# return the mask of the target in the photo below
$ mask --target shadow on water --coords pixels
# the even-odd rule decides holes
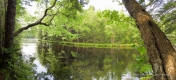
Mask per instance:
[[[92,48],[87,48],[70,46],[62,45],[51,43],[38,42],[37,46],[38,45],[37,49],[38,55],[37,53],[40,62],[45,68],[46,66],[47,71],[45,72],[39,73],[47,78],[44,80],[138,80],[140,79],[134,76],[133,75],[136,70],[132,69],[134,68],[132,67],[135,62],[135,58],[134,57],[139,54],[138,52],[132,49],[118,49]],[[46,77],[46,76],[50,76],[51,77]],[[51,79],[46,79],[49,78]]]

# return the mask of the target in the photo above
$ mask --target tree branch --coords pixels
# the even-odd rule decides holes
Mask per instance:
[[[42,20],[44,20],[44,19],[47,15],[48,11],[50,10],[56,5],[57,1],[58,0],[54,0],[54,2],[51,6],[46,9],[45,8],[44,14],[40,19],[35,22],[30,24],[26,26],[21,28],[14,33],[14,36],[18,36],[19,33],[24,32],[22,31],[29,29],[27,28],[33,27],[37,25],[42,25],[49,26],[50,24],[43,23]],[[50,21],[51,22],[53,18],[52,18]],[[54,17],[56,15],[52,16]],[[59,13],[59,10],[58,11]]]

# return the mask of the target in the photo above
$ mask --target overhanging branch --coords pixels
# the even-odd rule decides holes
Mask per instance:
[[[58,0],[54,0],[54,2],[51,6],[46,9],[45,8],[44,14],[40,19],[35,22],[30,24],[26,26],[21,28],[14,33],[14,36],[18,36],[19,33],[24,32],[22,31],[29,29],[27,28],[33,27],[37,25],[41,25],[48,26],[51,24],[44,23],[42,22],[47,15],[48,11],[50,10],[56,5],[57,1]],[[55,15],[50,19],[50,23],[52,21]],[[55,13],[57,14],[59,11],[59,10]]]

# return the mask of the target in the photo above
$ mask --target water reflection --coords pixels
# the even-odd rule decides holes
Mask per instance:
[[[34,69],[36,72],[35,78],[38,80],[45,80],[43,79],[47,80],[47,79],[44,78],[48,78],[48,80],[51,80],[52,80],[52,77],[44,75],[44,73],[48,72],[47,71],[45,67],[41,65],[37,57],[36,51],[36,47],[37,47],[36,43],[22,43],[22,47],[21,52],[22,50],[23,56],[25,61],[29,61],[30,59],[31,58],[36,57],[36,58],[33,63],[37,66],[35,67],[34,68]]]
[[[55,77],[54,78],[54,80],[139,80],[139,78],[132,76],[133,72],[137,71],[132,68],[134,67],[132,67],[135,61],[134,56],[138,55],[138,52],[134,50],[119,49],[115,49],[95,48],[80,48],[72,46],[68,46],[50,43],[39,42],[37,47],[39,60],[41,64],[47,68],[47,72],[43,74],[48,75]]]

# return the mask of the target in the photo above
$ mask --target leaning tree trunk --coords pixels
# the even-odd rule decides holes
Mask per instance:
[[[137,26],[140,31],[141,35],[142,38],[147,49],[147,52],[149,57],[149,61],[152,66],[153,72],[154,72],[154,76],[155,80],[176,80],[176,53],[173,47],[170,42],[165,35],[160,29],[146,10],[141,6],[134,0],[122,0],[124,4],[124,5],[128,11],[131,16],[135,19],[136,23]]]

